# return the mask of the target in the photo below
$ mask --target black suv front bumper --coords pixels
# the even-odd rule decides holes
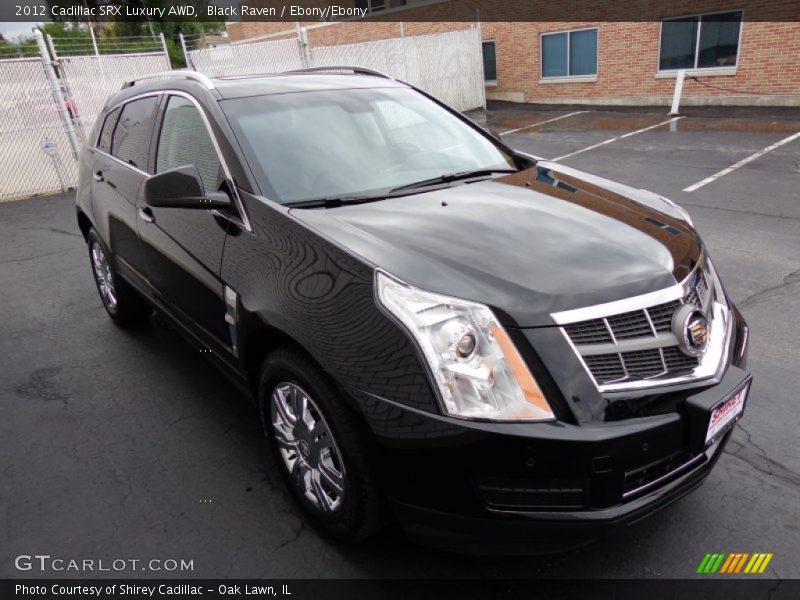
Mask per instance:
[[[585,545],[639,522],[671,504],[700,486],[718,459],[730,436],[730,431],[706,452],[698,466],[641,497],[610,508],[589,510],[512,511],[490,509],[491,516],[467,516],[414,506],[394,501],[394,511],[409,537],[427,545],[469,554],[524,554],[563,551]]]
[[[670,412],[619,421],[577,425],[560,421],[522,424],[466,421],[422,412],[380,398],[361,399],[361,408],[378,441],[375,460],[397,517],[410,536],[431,545],[467,552],[486,553],[544,552],[582,545],[617,529],[640,521],[698,487],[711,470],[728,441],[729,432],[706,449],[705,436],[711,410],[743,385],[749,385],[750,375],[742,369],[746,360],[747,326],[737,312],[731,355],[732,363],[718,384],[682,392],[682,398]]]

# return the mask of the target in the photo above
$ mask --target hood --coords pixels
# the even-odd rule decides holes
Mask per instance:
[[[534,167],[503,177],[415,195],[329,209],[291,209],[292,215],[332,240],[407,283],[423,289],[490,305],[504,325],[522,327],[554,325],[551,313],[608,302],[665,288],[685,278],[701,256],[701,242],[691,226],[679,217],[674,205],[653,194],[610,182],[550,163],[540,162]]]

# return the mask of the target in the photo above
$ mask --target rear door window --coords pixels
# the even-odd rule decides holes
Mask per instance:
[[[105,118],[98,140],[97,147],[101,150],[107,153],[111,153],[111,145],[113,132],[122,108],[117,108],[109,113]]]
[[[123,162],[131,165],[141,170],[146,170],[148,155],[155,112],[158,100],[158,96],[152,96],[129,102],[123,106],[113,136],[111,147],[111,154]]]

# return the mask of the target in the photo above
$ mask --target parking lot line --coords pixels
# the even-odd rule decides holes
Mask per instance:
[[[694,184],[684,188],[683,192],[692,192],[720,178],[774,150],[800,137],[800,131],[771,145],[712,175]]]
[[[570,113],[546,120],[503,132],[499,134],[502,136],[518,132],[522,130],[556,121],[569,117],[576,115],[581,114],[588,112],[589,111],[577,111]]]
[[[602,146],[616,141],[622,139],[650,130],[663,126],[676,121],[682,118],[681,115],[656,124],[637,130],[612,138],[603,141],[564,155],[551,159],[553,162],[562,160]]]

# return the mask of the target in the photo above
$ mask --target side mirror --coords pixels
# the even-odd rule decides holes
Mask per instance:
[[[226,208],[231,206],[231,199],[225,192],[205,192],[199,173],[194,165],[186,165],[151,176],[144,182],[144,198],[146,203],[153,207],[162,207],[196,209],[205,209]]]

